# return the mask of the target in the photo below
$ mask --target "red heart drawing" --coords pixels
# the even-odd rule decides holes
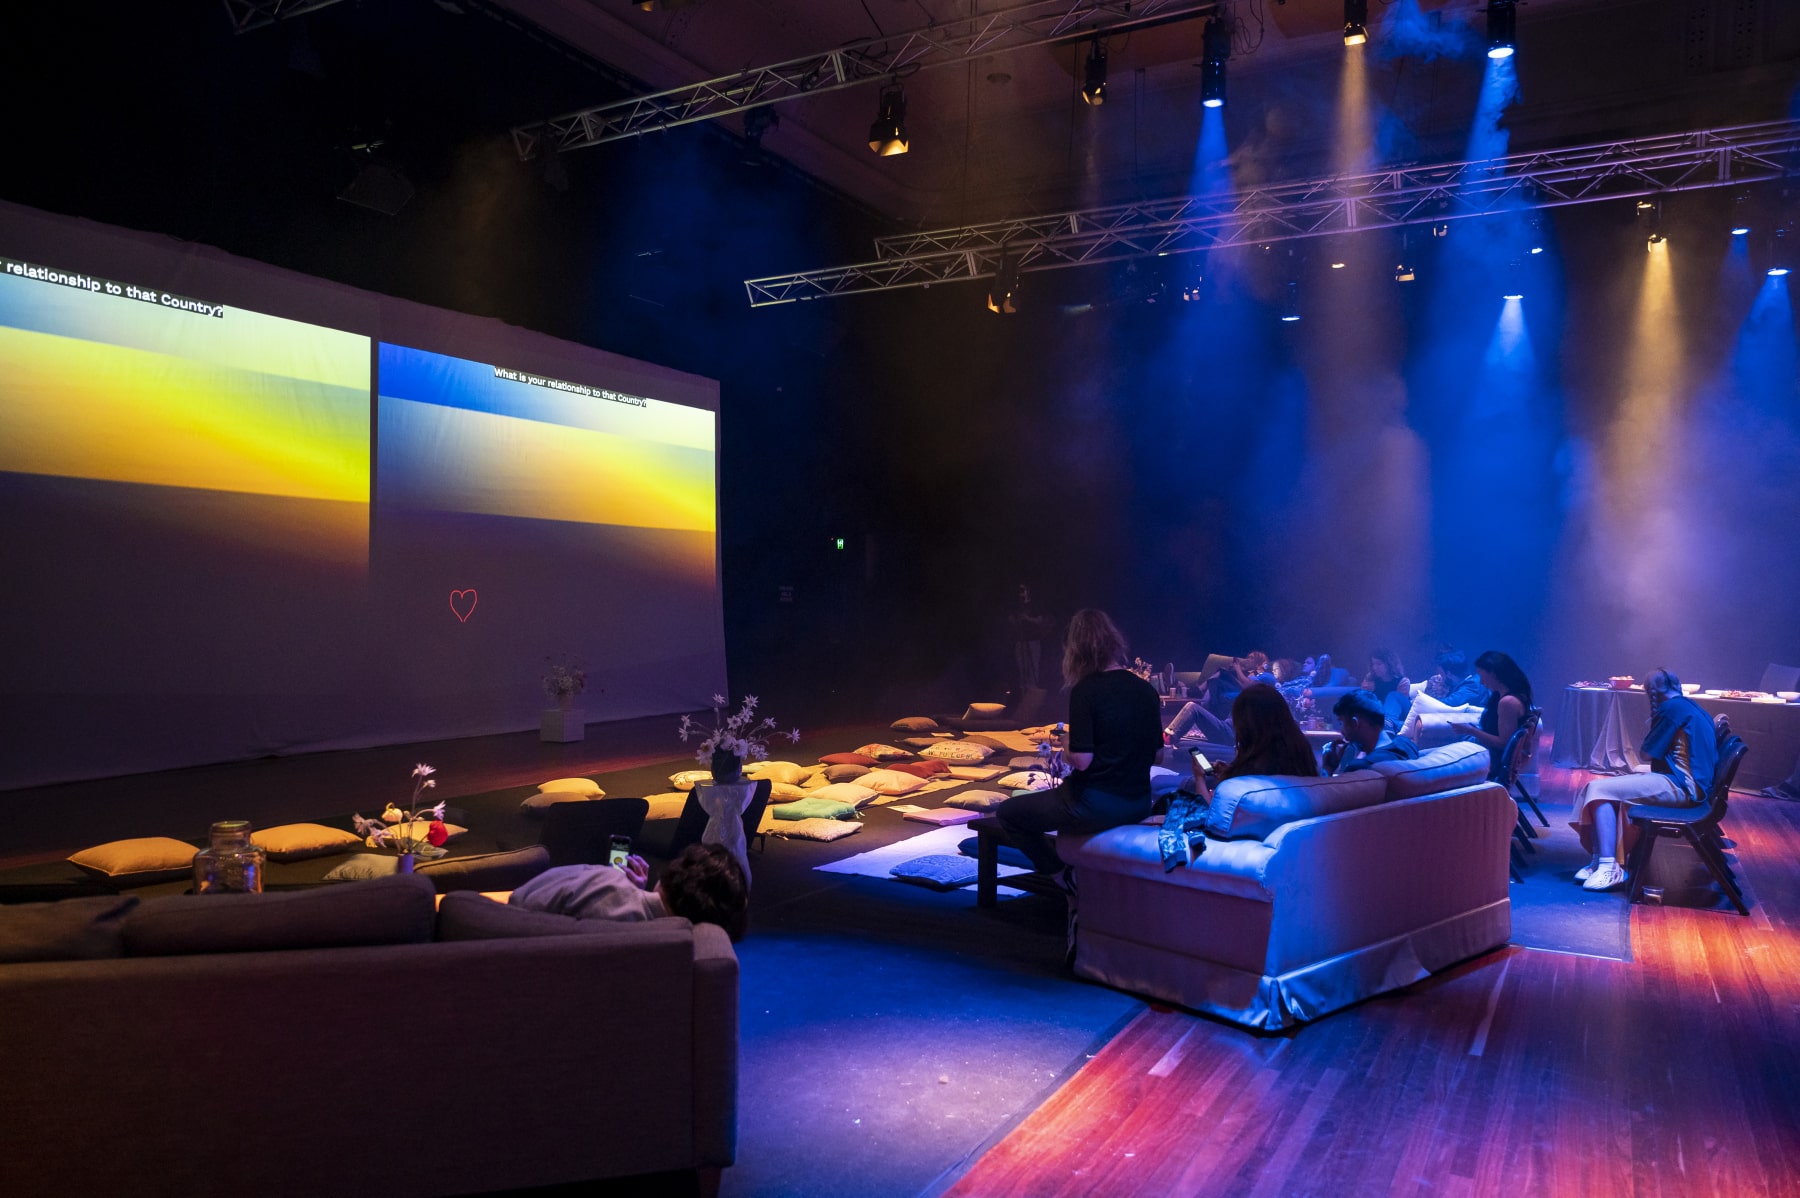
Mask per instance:
[[[478,598],[476,590],[472,588],[464,590],[455,590],[450,593],[449,598],[450,607],[460,621],[466,623],[472,614],[476,606]]]

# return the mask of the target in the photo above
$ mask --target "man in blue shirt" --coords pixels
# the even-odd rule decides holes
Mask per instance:
[[[1339,720],[1345,739],[1331,742],[1326,748],[1322,764],[1325,775],[1342,774],[1364,769],[1383,761],[1411,760],[1420,756],[1419,751],[1412,741],[1387,730],[1385,705],[1370,690],[1351,690],[1338,698],[1332,710]]]

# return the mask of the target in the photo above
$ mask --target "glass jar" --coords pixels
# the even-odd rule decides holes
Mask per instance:
[[[251,841],[252,824],[245,820],[228,820],[212,823],[210,830],[210,846],[196,854],[193,865],[195,893],[262,893],[265,853]]]

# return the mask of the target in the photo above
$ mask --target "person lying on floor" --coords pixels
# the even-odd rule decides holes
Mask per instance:
[[[508,905],[584,919],[646,921],[674,914],[695,923],[711,923],[722,927],[736,942],[747,930],[748,893],[741,867],[728,849],[718,844],[691,845],[665,867],[655,886],[649,886],[647,862],[632,854],[621,868],[608,864],[583,864],[553,867],[513,890]]]
[[[1639,751],[1650,763],[1650,772],[1594,777],[1576,798],[1570,822],[1592,855],[1589,864],[1574,875],[1586,890],[1605,891],[1624,886],[1628,876],[1620,861],[1630,847],[1624,808],[1632,803],[1677,808],[1706,803],[1718,760],[1717,736],[1711,716],[1682,694],[1679,678],[1665,670],[1656,670],[1645,679],[1644,688],[1652,709],[1651,725]]]
[[[1379,762],[1415,759],[1421,754],[1411,739],[1390,732],[1387,727],[1388,708],[1372,691],[1358,689],[1342,694],[1333,707],[1333,714],[1339,719],[1343,738],[1329,743],[1324,752],[1323,766],[1325,775],[1335,775],[1366,769]]]

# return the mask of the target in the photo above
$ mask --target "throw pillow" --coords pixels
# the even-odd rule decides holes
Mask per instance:
[[[907,717],[897,720],[890,726],[892,730],[913,733],[927,733],[937,730],[938,726],[936,721],[928,717],[919,716],[917,717]]]
[[[298,860],[348,851],[360,845],[363,839],[352,832],[309,823],[284,825],[253,831],[252,841],[264,850],[269,860],[281,862]]]
[[[909,773],[926,780],[941,775],[948,775],[949,767],[943,761],[929,759],[913,762],[896,762],[886,767],[886,771]]]
[[[52,902],[0,905],[0,964],[28,962],[112,958],[123,956],[123,929],[125,917],[139,902],[131,896],[93,896]]]
[[[937,825],[950,825],[966,823],[981,817],[981,812],[952,808],[937,808],[908,812],[902,817],[906,820]]]
[[[598,784],[591,779],[583,777],[553,779],[538,786],[539,792],[564,792],[581,794],[598,797],[604,794]]]
[[[119,840],[85,849],[68,858],[70,862],[90,875],[105,878],[124,885],[147,885],[155,882],[179,879],[192,873],[192,859],[198,850],[192,845],[165,836]]]
[[[959,793],[946,799],[946,805],[959,808],[986,813],[995,809],[1010,796],[1002,792],[977,789]]]
[[[928,747],[921,749],[921,756],[950,763],[978,763],[986,761],[994,752],[989,746],[969,740],[957,740],[955,741],[937,741]]]
[[[744,768],[744,776],[757,780],[767,779],[773,782],[796,785],[802,782],[808,775],[807,769],[793,762],[783,761],[761,761],[747,764]]]
[[[889,872],[894,878],[947,890],[967,886],[977,880],[978,866],[976,861],[960,855],[934,854],[915,858],[892,867]]]
[[[1044,771],[1033,769],[1016,771],[998,779],[995,785],[1004,789],[1036,791],[1051,789],[1057,785],[1057,781]]]
[[[430,879],[407,874],[346,885],[282,893],[173,896],[142,901],[125,919],[125,943],[127,956],[158,956],[418,943],[430,941],[435,921],[435,892]]]
[[[867,744],[855,750],[856,754],[869,758],[872,763],[899,760],[907,760],[916,756],[911,751],[891,745],[883,744]]]
[[[859,778],[855,784],[873,791],[878,794],[896,796],[908,794],[925,786],[925,780],[913,774],[893,769],[877,769]]]
[[[416,821],[406,824],[396,824],[391,826],[389,836],[406,839],[427,840],[430,825],[430,821]],[[467,833],[467,828],[446,822],[444,825],[446,833],[446,844]],[[367,847],[373,848],[383,847],[371,837],[364,842]]]
[[[993,702],[978,702],[969,704],[964,719],[976,719],[997,716],[1003,714],[1007,709],[1005,704]]]
[[[900,738],[897,743],[916,753],[921,753],[926,749],[939,743],[938,739],[932,736],[917,736],[913,737]]]
[[[825,767],[823,778],[829,783],[849,782],[869,772],[870,767],[865,765],[847,764],[838,764]]]
[[[328,872],[322,880],[326,882],[344,882],[361,881],[394,875],[398,868],[398,855],[381,852],[362,852],[354,855]]]
[[[821,841],[831,841],[861,832],[862,826],[861,822],[829,819],[811,818],[784,822],[772,830],[778,835],[788,838]]]
[[[857,782],[857,783],[834,783],[807,792],[807,797],[845,804],[858,809],[867,805],[878,797],[878,792]]]
[[[870,768],[878,763],[874,758],[858,752],[856,753],[836,753],[824,755],[819,758],[820,763],[827,765],[859,765]]]
[[[521,810],[541,814],[543,810],[552,805],[562,802],[584,802],[604,797],[605,793],[597,788],[593,794],[570,791],[539,791],[528,796],[521,802]]]
[[[951,777],[969,781],[991,781],[1009,772],[1005,767],[985,765],[953,765],[950,770]]]
[[[856,816],[856,808],[852,805],[815,797],[797,802],[773,806],[768,809],[774,819],[788,821],[808,819],[850,819]]]
[[[670,777],[670,783],[673,789],[680,791],[690,791],[696,782],[710,781],[712,776],[710,769],[696,769],[678,772]]]
[[[771,782],[770,797],[771,801],[781,802],[794,801],[808,797],[811,792],[799,785],[777,782]]]

